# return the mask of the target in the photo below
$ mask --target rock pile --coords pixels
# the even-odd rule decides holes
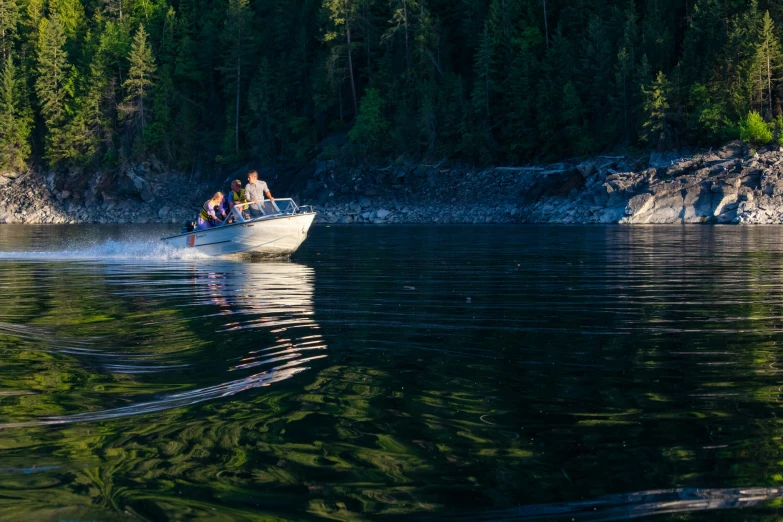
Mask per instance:
[[[627,157],[597,157],[578,163],[563,163],[539,167],[498,167],[479,170],[445,165],[398,165],[382,168],[341,166],[336,161],[326,161],[282,176],[280,171],[264,172],[276,197],[295,196],[297,203],[313,203],[318,213],[317,222],[382,224],[401,223],[726,223],[759,224],[783,223],[783,149],[771,147],[754,152],[741,142],[734,142],[716,151],[708,151],[681,158],[674,154]],[[163,166],[152,157],[149,162],[126,166],[116,173],[70,171],[65,175],[29,173],[20,176],[0,174],[0,223],[113,223],[179,222],[195,217],[196,208],[215,190],[215,185],[190,183],[187,177],[174,172],[164,172]]]
[[[497,168],[480,171],[441,169],[436,172],[425,168],[424,177],[413,171],[393,175],[397,183],[375,183],[364,189],[364,195],[345,202],[346,191],[330,189],[328,180],[325,184],[330,196],[318,196],[319,221],[333,223],[620,223],[633,224],[724,223],[760,224],[783,223],[783,148],[767,148],[756,153],[740,142],[734,142],[718,150],[695,154],[686,158],[661,158],[658,154],[647,158],[599,157],[577,164],[560,164],[537,168]]]
[[[194,219],[198,207],[209,188],[198,183],[189,183],[186,177],[174,172],[166,172],[153,156],[152,161],[137,165],[127,164],[118,175],[98,171],[88,176],[79,171],[71,171],[65,176],[56,176],[51,172],[46,174],[30,171],[22,174],[4,173],[0,176],[0,223],[36,223],[59,224],[92,223],[180,223],[186,219]],[[188,195],[183,197],[182,186],[189,186]]]

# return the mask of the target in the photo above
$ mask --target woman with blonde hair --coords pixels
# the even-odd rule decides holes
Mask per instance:
[[[206,230],[223,223],[223,221],[219,215],[224,217],[224,214],[220,210],[221,203],[223,202],[224,197],[221,192],[216,192],[213,197],[204,203],[199,214],[197,221],[197,230]]]

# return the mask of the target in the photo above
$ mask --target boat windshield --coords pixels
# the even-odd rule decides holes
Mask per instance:
[[[282,214],[296,214],[298,207],[291,198],[281,198],[274,201],[265,200],[260,206],[263,216],[272,216]],[[250,206],[250,203],[235,204],[231,212],[235,221],[241,223],[251,219],[245,217],[247,214],[246,208]]]

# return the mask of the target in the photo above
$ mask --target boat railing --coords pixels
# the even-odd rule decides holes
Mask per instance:
[[[256,205],[263,216],[289,215],[312,212],[314,208],[310,205],[299,207],[292,198],[278,198],[273,201],[269,200],[265,200],[261,203],[238,203],[233,206],[232,213],[236,222],[242,223],[253,218],[246,217],[242,210],[252,205]]]

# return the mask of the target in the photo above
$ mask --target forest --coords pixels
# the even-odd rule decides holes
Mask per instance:
[[[106,167],[153,154],[170,168],[191,169],[199,166],[247,162],[306,161],[319,157],[381,158],[398,157],[521,163],[615,151],[662,150],[686,145],[711,146],[736,138],[765,143],[783,139],[783,54],[781,42],[783,3],[767,0],[73,0],[0,0],[0,170],[21,171],[33,165],[61,170]]]

